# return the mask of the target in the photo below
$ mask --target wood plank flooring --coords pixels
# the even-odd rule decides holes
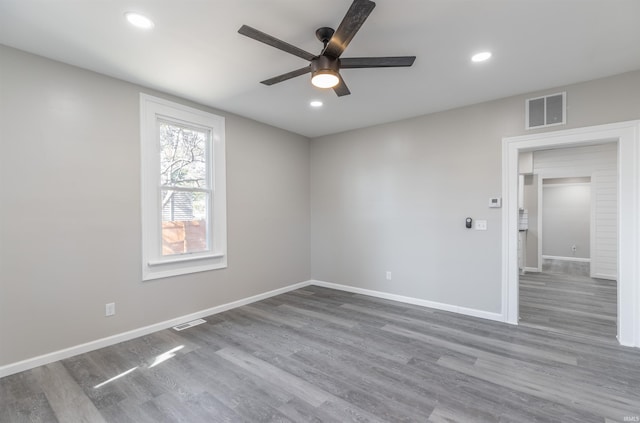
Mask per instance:
[[[590,277],[590,262],[580,262],[567,260],[543,258],[542,265],[542,272],[547,273],[561,274],[568,275]]]
[[[638,421],[640,417],[640,350],[526,327],[518,327],[370,297],[311,286],[206,318],[207,323],[179,332],[166,330],[0,379],[0,422],[155,422],[602,422]]]
[[[560,333],[578,335],[602,342],[617,343],[617,281],[590,278],[588,263],[582,263],[554,260],[545,260],[542,273],[528,273],[520,276],[520,324]]]

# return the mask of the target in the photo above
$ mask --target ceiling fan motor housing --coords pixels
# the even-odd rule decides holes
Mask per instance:
[[[321,55],[313,59],[310,64],[311,76],[311,81],[313,85],[319,88],[334,88],[340,83],[341,79],[339,75],[340,60],[336,58]]]
[[[319,56],[311,61],[311,70],[312,74],[313,74],[320,70],[329,70],[333,71],[337,73],[340,68],[340,59],[334,58],[327,56]]]

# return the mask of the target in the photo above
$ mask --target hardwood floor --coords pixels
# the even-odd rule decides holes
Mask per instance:
[[[554,260],[544,260],[542,273],[527,273],[520,276],[520,324],[560,333],[577,335],[604,342],[616,343],[617,327],[617,281],[590,278],[588,263],[584,263]]]
[[[249,422],[549,422],[619,422],[640,420],[640,351],[605,342],[524,327],[519,327],[318,287],[308,287],[206,318],[207,323],[179,332],[167,330],[0,379],[0,422],[9,422]]]

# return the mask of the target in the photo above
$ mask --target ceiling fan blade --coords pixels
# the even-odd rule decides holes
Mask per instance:
[[[415,60],[416,56],[400,56],[396,57],[366,57],[346,58],[340,59],[340,69],[361,68],[395,67],[408,67],[412,66]]]
[[[343,79],[341,75],[338,76],[340,80],[339,84],[332,88],[337,95],[339,97],[347,95],[350,95],[351,93]]]
[[[238,31],[238,33],[276,48],[309,61],[315,58],[316,56],[308,52],[274,37],[244,24]]]
[[[367,0],[354,0],[342,21],[328,43],[322,53],[324,55],[337,58],[342,54],[352,39],[366,20],[376,5],[373,1]]]
[[[286,73],[266,80],[260,82],[268,86],[302,75],[311,72],[311,67],[309,65],[302,68],[292,71]]]

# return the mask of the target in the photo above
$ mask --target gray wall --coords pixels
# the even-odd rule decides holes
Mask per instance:
[[[0,366],[198,311],[310,279],[309,190],[309,139],[233,115],[222,113],[226,118],[229,268],[141,283],[139,92],[175,99],[131,84],[0,46],[0,241]],[[116,302],[116,316],[104,318],[106,302]]]
[[[315,279],[497,313],[501,305],[501,274],[500,209],[487,208],[489,198],[501,194],[501,137],[524,134],[524,98],[566,90],[568,97],[568,125],[531,131],[527,133],[573,128],[640,118],[640,71],[614,77],[547,90],[312,140],[311,185],[312,221],[312,275]],[[489,221],[487,232],[464,229],[464,219],[468,216]],[[392,281],[384,279],[387,270],[392,272]]]
[[[563,185],[565,184],[543,184],[542,219],[542,256],[551,256],[590,259],[591,194],[591,187],[589,183]],[[573,246],[577,247],[575,251],[571,250]]]

